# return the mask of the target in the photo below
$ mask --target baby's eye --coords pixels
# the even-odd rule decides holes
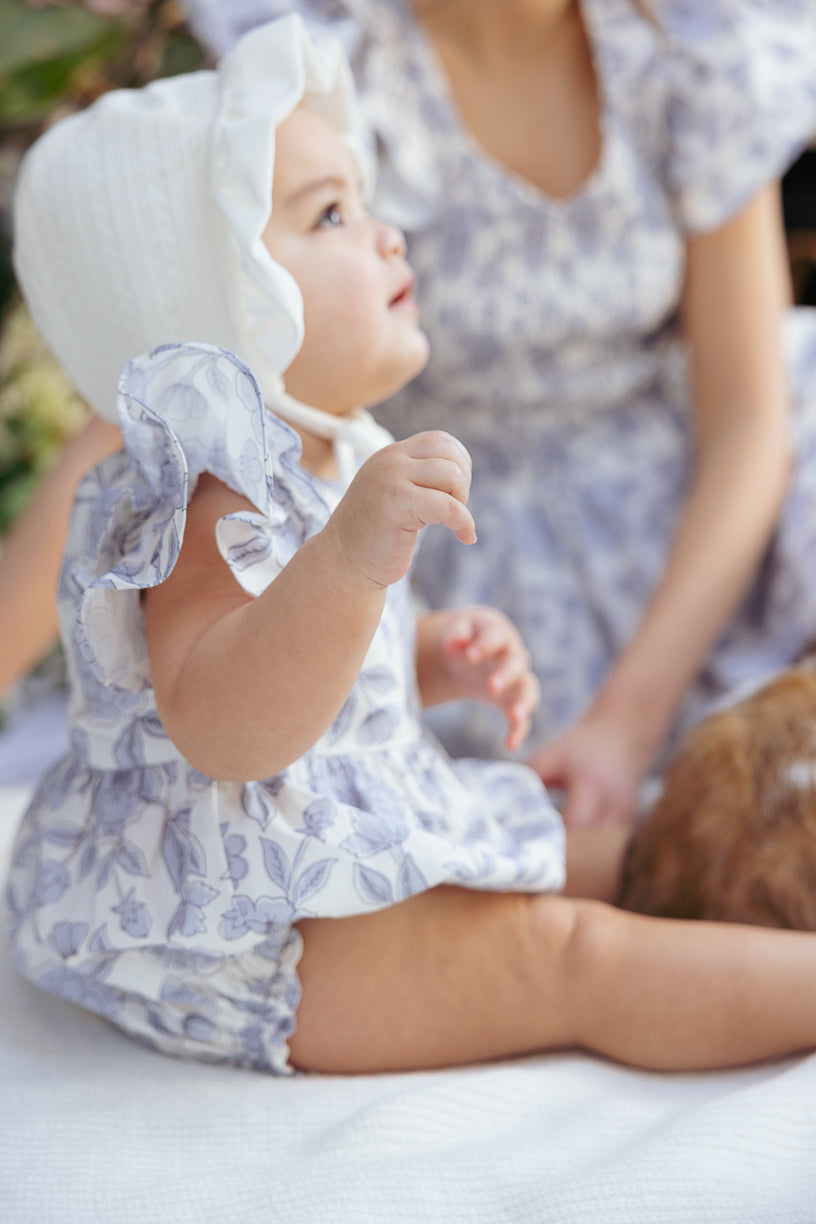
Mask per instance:
[[[333,203],[326,208],[321,214],[317,223],[317,228],[334,228],[343,224],[343,218],[339,204]]]

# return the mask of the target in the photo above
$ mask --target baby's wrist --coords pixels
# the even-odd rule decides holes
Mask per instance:
[[[421,613],[416,619],[416,654],[417,676],[422,704],[427,708],[455,700],[462,695],[452,663],[450,651],[446,650],[445,630],[453,614],[446,609]]]
[[[326,578],[353,592],[359,591],[364,592],[368,591],[383,594],[390,584],[382,579],[371,567],[361,563],[345,534],[332,516],[324,528],[314,539],[320,543],[324,550],[322,561]]]
[[[338,609],[352,605],[359,605],[361,611],[373,605],[381,610],[385,600],[387,585],[371,577],[354,559],[353,552],[346,547],[339,532],[332,529],[330,524],[305,543],[299,551],[298,557],[306,551],[314,567],[316,588],[322,592],[320,597],[331,602]]]

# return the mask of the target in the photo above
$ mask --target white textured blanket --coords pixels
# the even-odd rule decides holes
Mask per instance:
[[[448,1072],[356,1078],[302,1076],[285,1080],[173,1061],[139,1047],[102,1022],[16,978],[6,948],[4,921],[0,966],[0,1219],[3,1224],[378,1224],[691,1224],[814,1224],[816,1220],[816,1056],[726,1074],[665,1076],[628,1071],[588,1057],[561,1055]],[[0,869],[4,873],[8,847],[26,791],[0,787]]]

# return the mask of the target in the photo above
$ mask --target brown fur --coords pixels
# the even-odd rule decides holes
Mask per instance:
[[[816,930],[816,672],[812,661],[790,669],[742,703],[708,717],[686,736],[667,771],[662,795],[637,829],[627,850],[619,902],[626,910],[675,917],[723,920],[797,929]]]

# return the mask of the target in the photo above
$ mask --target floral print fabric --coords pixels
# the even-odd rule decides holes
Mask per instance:
[[[130,364],[120,384],[120,416],[127,449],[99,466],[80,488],[62,574],[59,603],[71,681],[72,750],[41,783],[17,836],[8,890],[17,965],[35,983],[101,1013],[141,1039],[172,1053],[284,1071],[299,996],[297,919],[371,912],[446,882],[482,889],[544,891],[561,888],[565,873],[562,823],[535,774],[520,765],[449,760],[420,725],[414,670],[413,603],[406,580],[390,589],[383,618],[354,688],[336,720],[310,752],[275,777],[240,784],[215,781],[188,765],[164,732],[151,688],[139,593],[165,579],[175,565],[184,531],[187,501],[205,470],[250,500],[257,511],[227,516],[217,525],[218,548],[237,581],[252,595],[262,591],[307,538],[322,528],[341,492],[299,468],[300,439],[263,405],[253,377],[236,357],[203,345],[168,346]]]
[[[579,717],[633,631],[661,573],[692,470],[694,439],[685,353],[676,326],[687,234],[719,226],[780,171],[816,130],[816,7],[811,0],[659,0],[650,23],[633,0],[580,0],[600,89],[602,152],[599,164],[581,188],[565,199],[552,198],[516,177],[481,150],[463,126],[433,48],[413,20],[409,0],[299,0],[295,7],[311,24],[340,38],[350,57],[379,170],[375,212],[405,227],[431,359],[423,373],[376,414],[397,437],[425,428],[445,428],[465,442],[475,463],[471,499],[480,545],[463,550],[436,528],[428,532],[413,575],[418,592],[432,608],[484,602],[501,606],[525,636],[543,692],[531,742],[551,737]],[[788,320],[789,374],[795,412],[796,464],[778,531],[738,614],[709,656],[676,721],[674,736],[735,690],[783,668],[812,639],[816,622],[816,312],[800,310]],[[222,50],[244,29],[292,7],[291,0],[194,0],[188,5],[203,34]],[[474,706],[461,717],[433,710],[434,724],[452,751],[501,754],[502,726],[489,708]]]

